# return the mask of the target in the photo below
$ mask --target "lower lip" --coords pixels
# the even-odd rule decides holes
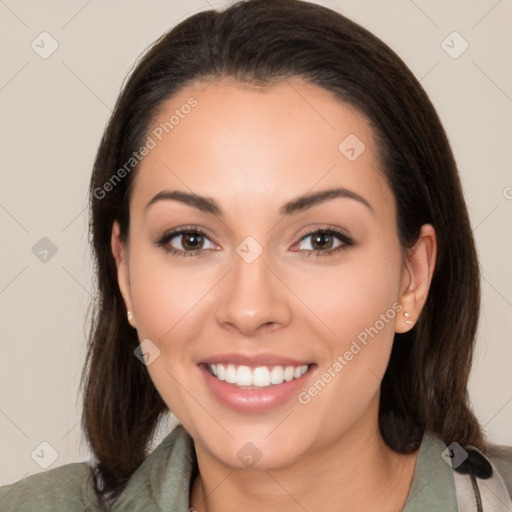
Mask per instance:
[[[316,365],[310,365],[307,372],[299,378],[277,385],[273,385],[257,389],[245,389],[218,379],[211,374],[203,363],[199,367],[205,380],[206,384],[215,397],[224,405],[238,412],[250,412],[254,413],[263,412],[277,407],[285,403],[298,394],[301,389],[305,386],[306,381],[310,376]]]

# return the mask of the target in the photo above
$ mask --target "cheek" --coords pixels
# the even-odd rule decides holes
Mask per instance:
[[[196,318],[204,309],[204,302],[215,281],[210,270],[208,274],[192,264],[188,268],[186,262],[181,265],[176,264],[176,259],[171,263],[165,253],[159,254],[154,249],[136,248],[134,243],[134,249],[130,257],[130,286],[134,313],[136,319],[138,336],[140,340],[150,339],[158,348],[159,354],[147,368],[154,385],[168,406],[185,423],[194,405],[186,391],[191,388],[187,380],[191,378],[190,351],[191,340],[199,338],[203,323]]]
[[[172,339],[174,334],[179,331],[182,340],[184,326],[193,327],[194,324],[189,321],[195,310],[211,287],[212,275],[202,271],[199,266],[190,265],[190,267],[172,264],[166,259],[172,257],[158,254],[153,251],[141,251],[134,253],[130,263],[130,285],[134,312],[137,320],[137,329],[141,338],[142,336],[157,340]]]
[[[331,340],[331,351],[340,351],[361,333],[363,338],[366,330],[376,325],[385,337],[392,337],[398,303],[401,269],[401,258],[399,248],[395,246],[375,244],[373,250],[353,252],[342,264],[331,267],[331,270],[322,269],[301,278],[302,282],[300,293],[310,310],[321,319],[325,327],[324,331]],[[384,315],[384,326],[380,315]]]
[[[325,350],[317,371],[317,380],[299,396],[299,402],[314,416],[330,415],[332,421],[323,428],[333,428],[333,434],[340,424],[345,424],[360,416],[379,389],[381,380],[386,370],[393,342],[395,320],[403,307],[398,303],[401,265],[401,256],[398,246],[381,245],[370,251],[362,251],[345,265],[341,265],[331,272],[328,289],[310,284],[306,291],[310,307],[315,310],[331,333],[324,336]],[[323,282],[317,278],[317,285]]]

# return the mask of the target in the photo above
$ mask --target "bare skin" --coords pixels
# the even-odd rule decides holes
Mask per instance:
[[[112,232],[112,250],[117,262],[119,286],[140,340],[149,339],[161,352],[147,370],[165,402],[193,438],[200,472],[191,489],[190,506],[200,512],[262,511],[365,511],[396,512],[403,508],[409,492],[418,453],[399,455],[386,446],[378,427],[379,388],[388,363],[395,333],[411,330],[427,298],[436,256],[436,238],[432,226],[424,225],[415,248],[406,252],[398,240],[395,199],[383,175],[371,128],[363,116],[322,89],[296,79],[260,89],[224,79],[209,84],[195,82],[165,103],[154,126],[165,121],[192,96],[198,103],[143,159],[133,184],[130,202],[130,231],[127,245],[122,243],[116,222]],[[206,384],[198,365],[205,359],[232,352],[251,356],[273,354],[312,362],[301,391],[310,399],[300,401],[297,396],[270,410],[256,413],[235,411],[218,401]],[[176,200],[162,199],[146,205],[162,190],[190,192],[213,199],[224,213],[208,213]],[[282,205],[300,196],[334,188],[351,191],[343,197],[330,198],[288,215],[279,212]],[[333,368],[338,356],[347,353],[357,337],[372,325],[378,332],[336,372]],[[249,264],[235,249],[250,235],[263,251]],[[191,247],[191,239],[179,234],[158,244],[169,230],[186,227],[189,232],[203,231],[199,248]],[[250,442],[262,457],[250,468],[237,454]],[[363,151],[345,153],[338,145],[352,133],[365,145]],[[324,238],[325,244],[316,244],[312,230],[335,228],[347,236]],[[333,377],[320,392],[311,394],[308,389],[327,372]]]

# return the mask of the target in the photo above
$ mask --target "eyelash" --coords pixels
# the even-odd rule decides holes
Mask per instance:
[[[307,257],[315,256],[316,257],[332,256],[346,250],[355,244],[354,240],[348,236],[345,232],[337,228],[330,226],[323,228],[314,228],[304,234],[299,241],[301,241],[309,236],[320,233],[326,235],[331,235],[337,238],[341,243],[338,247],[323,251],[307,250],[299,251],[306,253]]]
[[[331,256],[349,248],[355,244],[354,240],[348,236],[345,232],[337,228],[329,226],[324,228],[315,228],[309,231],[302,236],[299,242],[312,235],[319,233],[326,235],[334,235],[341,243],[337,248],[322,251],[309,250],[295,251],[306,253],[308,258],[314,255],[317,257],[324,256]],[[200,235],[211,241],[206,233],[199,228],[191,225],[186,227],[177,229],[166,233],[156,242],[158,246],[162,248],[169,254],[182,257],[197,256],[201,256],[209,251],[204,249],[194,251],[185,251],[174,249],[167,244],[176,236],[187,234],[195,234]]]

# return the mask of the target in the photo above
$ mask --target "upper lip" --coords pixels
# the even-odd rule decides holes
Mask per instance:
[[[239,353],[222,353],[224,354],[214,355],[202,360],[202,364],[224,364],[242,365],[251,367],[266,366],[292,366],[297,367],[311,364],[311,361],[295,359],[274,354],[257,354],[251,355]]]

